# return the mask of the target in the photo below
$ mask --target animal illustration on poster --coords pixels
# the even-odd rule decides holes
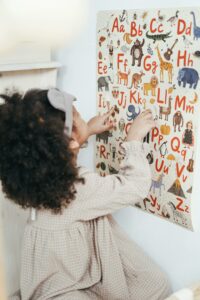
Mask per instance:
[[[124,153],[122,146],[130,126],[136,117],[145,109],[151,109],[157,124],[144,140],[149,146],[146,154],[152,173],[152,180],[149,195],[135,205],[137,208],[191,230],[194,230],[192,213],[194,176],[197,157],[198,129],[198,117],[200,106],[199,100],[200,82],[200,9],[194,8],[179,8],[140,10],[102,11],[98,13],[97,29],[97,107],[98,113],[103,114],[110,108],[114,106],[115,108],[111,118],[116,124],[112,130],[96,135],[96,170],[102,176],[118,173],[119,167],[124,158]]]

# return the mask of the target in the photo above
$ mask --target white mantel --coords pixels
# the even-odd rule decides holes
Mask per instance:
[[[60,67],[61,66],[60,63],[59,63],[55,61],[51,61],[49,62],[43,62],[29,63],[25,63],[7,64],[0,64],[0,73],[5,72],[23,71],[37,70],[41,70],[56,69]]]
[[[16,87],[17,88],[24,91],[30,88],[46,88],[55,86],[57,77],[57,71],[60,66],[59,62],[54,62],[49,62],[27,63],[24,64],[22,63],[16,64],[0,64],[0,91],[2,92],[7,88],[11,89]]]
[[[20,256],[23,231],[29,212],[23,210],[5,198],[0,188],[0,205],[1,203],[0,223],[2,222],[4,242],[6,271],[7,285],[8,294],[12,293],[19,288],[20,266]],[[7,89],[11,89],[15,88],[20,91],[23,92],[31,88],[48,88],[56,86],[57,76],[57,71],[60,66],[59,62],[45,61],[43,62],[36,62],[32,63],[28,62],[24,63],[6,64],[0,63],[0,93],[3,93]]]

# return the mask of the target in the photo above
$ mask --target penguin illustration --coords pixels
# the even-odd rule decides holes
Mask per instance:
[[[148,154],[147,157],[146,157],[150,165],[151,164],[152,164],[154,160],[153,153],[152,149],[149,154],[148,152]]]
[[[108,165],[110,175],[111,174],[118,174],[118,170],[117,170],[113,167],[110,165]]]
[[[163,142],[159,148],[160,154],[163,159],[165,156],[168,152],[167,145],[167,141]]]
[[[200,57],[200,51],[195,51],[194,56],[199,57]]]

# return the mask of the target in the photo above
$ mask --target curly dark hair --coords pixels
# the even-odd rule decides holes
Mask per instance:
[[[3,191],[9,199],[25,208],[49,209],[56,213],[60,213],[75,197],[76,192],[75,183],[84,181],[78,174],[78,169],[75,164],[75,157],[69,146],[70,138],[64,133],[65,113],[56,109],[49,103],[47,95],[48,90],[33,89],[26,92],[24,96],[17,92],[10,95],[5,94],[0,96],[6,102],[0,105],[0,178],[2,182]]]

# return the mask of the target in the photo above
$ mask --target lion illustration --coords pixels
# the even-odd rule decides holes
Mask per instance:
[[[158,85],[158,78],[156,76],[152,76],[150,82],[148,83],[144,83],[143,87],[144,91],[144,95],[147,95],[148,96],[149,91],[151,91],[151,95],[154,96],[156,96],[156,88]]]

